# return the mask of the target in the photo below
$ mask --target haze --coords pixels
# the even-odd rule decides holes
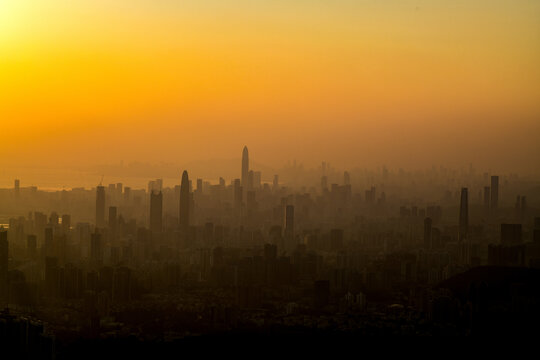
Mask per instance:
[[[277,167],[295,159],[313,167],[324,159],[342,167],[426,168],[432,165],[467,166],[472,163],[482,169],[506,172],[538,173],[540,121],[540,2],[530,1],[330,1],[144,1],[26,1],[0,0],[0,119],[3,136],[0,148],[6,179],[17,175],[16,166],[54,166],[67,167],[137,161],[185,163],[213,159],[238,159],[238,147],[249,143],[259,163]]]

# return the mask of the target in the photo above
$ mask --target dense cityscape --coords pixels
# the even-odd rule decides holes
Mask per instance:
[[[103,347],[113,348],[128,344],[161,349],[197,339],[248,336],[257,339],[272,337],[391,335],[516,335],[534,328],[539,319],[540,233],[539,182],[517,176],[479,172],[472,166],[458,171],[440,167],[421,172],[393,171],[383,168],[373,172],[342,172],[323,162],[311,180],[303,169],[292,166],[287,180],[281,180],[279,174],[264,174],[250,167],[248,148],[244,147],[237,178],[213,183],[204,179],[190,179],[189,170],[179,171],[178,183],[165,186],[160,178],[150,181],[146,189],[133,189],[121,183],[58,191],[45,191],[21,185],[23,180],[15,180],[13,189],[0,189],[0,214],[10,214],[0,231],[0,292],[3,312],[0,317],[1,344],[28,356],[39,354],[42,358],[67,357],[80,350],[97,351]]]

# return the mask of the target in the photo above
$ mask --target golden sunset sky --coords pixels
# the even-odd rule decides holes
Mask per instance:
[[[59,164],[102,164],[120,161],[179,162],[219,158],[239,158],[243,145],[248,145],[253,159],[277,167],[294,158],[314,166],[320,161],[327,160],[338,166],[419,168],[438,165],[458,166],[471,164],[497,170],[538,171],[540,162],[540,1],[534,0],[265,0],[0,0],[0,166]]]

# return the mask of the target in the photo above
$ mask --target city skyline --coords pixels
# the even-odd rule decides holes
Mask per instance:
[[[0,352],[30,359],[171,358],[192,350],[244,348],[308,349],[320,340],[334,348],[400,338],[503,338],[511,343],[540,335],[540,23],[540,0],[517,0],[0,0],[0,337]]]

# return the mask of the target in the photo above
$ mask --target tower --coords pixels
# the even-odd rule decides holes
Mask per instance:
[[[249,175],[249,157],[248,150],[247,146],[244,146],[242,154],[242,166],[241,181],[241,185],[245,188],[247,188]]]
[[[101,185],[99,185],[96,189],[96,227],[101,228],[105,226],[105,187]]]
[[[150,195],[150,229],[152,233],[162,233],[162,200],[163,198],[161,190],[157,193],[152,191]]]
[[[190,221],[190,187],[188,173],[186,170],[184,170],[182,176],[180,191],[180,196],[179,219],[180,229],[186,233],[189,227]]]

